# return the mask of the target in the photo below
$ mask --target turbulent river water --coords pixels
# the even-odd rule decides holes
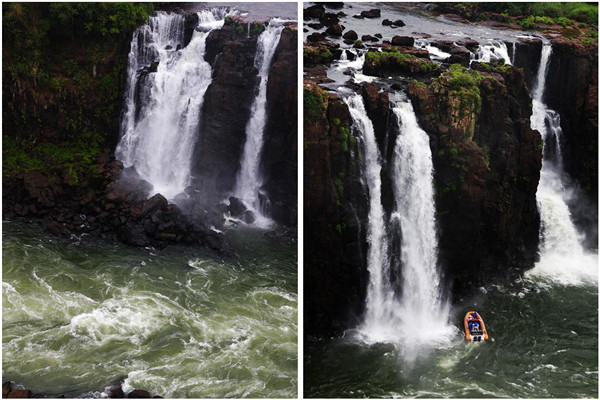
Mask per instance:
[[[3,222],[3,380],[16,381],[34,392],[49,395],[64,394],[68,397],[100,397],[110,383],[125,378],[124,389],[140,388],[165,397],[297,397],[297,280],[296,244],[266,236],[264,231],[249,228],[229,231],[233,255],[223,258],[207,251],[172,246],[162,251],[107,244],[77,242],[48,236],[38,226],[14,222]]]
[[[476,294],[455,307],[451,314],[456,333],[448,345],[423,351],[419,358],[410,363],[406,362],[401,344],[381,343],[366,345],[351,331],[343,338],[319,341],[308,341],[305,345],[304,384],[306,397],[412,397],[437,398],[457,397],[562,398],[589,398],[598,396],[598,294],[596,281],[590,276],[588,284],[582,281],[574,285],[564,285],[545,278],[534,277],[521,280],[510,285],[478,289]],[[462,316],[473,306],[483,317],[490,335],[490,341],[483,343],[466,343],[462,327]],[[420,335],[419,328],[415,326],[414,335]]]

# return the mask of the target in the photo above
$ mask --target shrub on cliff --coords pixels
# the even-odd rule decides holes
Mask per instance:
[[[316,85],[311,86],[307,85],[304,85],[304,93],[303,97],[304,113],[305,118],[311,121],[316,121],[323,117],[325,112],[327,108],[327,92]]]

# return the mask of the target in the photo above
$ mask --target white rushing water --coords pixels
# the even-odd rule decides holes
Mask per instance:
[[[428,136],[418,125],[411,103],[400,103],[393,111],[398,120],[400,131],[394,150],[393,181],[395,208],[391,216],[390,229],[401,230],[402,240],[400,252],[402,283],[401,291],[391,283],[391,247],[387,238],[389,231],[381,200],[381,158],[376,144],[373,126],[366,113],[362,98],[357,94],[346,99],[353,122],[353,128],[361,135],[365,162],[365,179],[369,194],[368,244],[369,248],[367,258],[369,277],[365,319],[359,330],[370,342],[401,342],[405,359],[413,361],[424,346],[448,341],[455,331],[448,323],[449,305],[443,300],[441,279],[437,264],[437,244],[433,182],[433,166]]]
[[[540,242],[540,260],[528,275],[545,277],[564,284],[579,284],[597,281],[598,273],[597,255],[586,252],[582,245],[582,235],[577,230],[573,222],[567,202],[573,194],[568,186],[562,164],[561,140],[562,136],[562,130],[560,126],[560,115],[546,106],[543,102],[543,98],[548,67],[552,49],[549,44],[544,44],[536,80],[536,85],[533,91],[533,112],[531,118],[531,128],[540,132],[544,145],[544,155],[538,188],[536,196],[541,219]],[[547,147],[551,142],[553,151],[547,151]]]
[[[183,191],[190,183],[191,158],[198,134],[201,109],[205,93],[211,82],[212,68],[204,59],[206,38],[211,30],[223,26],[223,10],[218,10],[198,12],[199,22],[189,44],[183,49],[184,17],[179,14],[160,12],[151,18],[148,24],[138,29],[133,36],[129,58],[125,111],[121,126],[121,139],[116,150],[116,157],[123,162],[125,167],[135,167],[141,177],[154,185],[153,193],[160,193],[169,200]],[[142,70],[154,64],[157,72],[149,73]]]
[[[496,61],[500,59],[504,59],[505,64],[513,65],[511,59],[508,53],[508,49],[506,45],[503,41],[497,40],[490,40],[489,42],[484,44],[480,44],[476,53],[472,61],[476,61],[490,63]]]
[[[388,248],[385,215],[381,201],[381,157],[378,150],[373,125],[367,114],[362,97],[358,93],[344,99],[348,106],[353,123],[353,129],[361,135],[364,158],[364,177],[367,185],[369,196],[369,207],[367,233],[368,248],[367,259],[367,266],[369,273],[369,280],[367,293],[365,321],[362,328],[372,338],[380,337],[384,340],[388,330],[386,329],[390,314],[395,310],[394,292],[390,285],[389,278],[389,271]]]
[[[397,138],[394,153],[393,171],[395,208],[392,214],[392,226],[399,226],[402,234],[401,256],[402,268],[402,293],[399,312],[401,320],[402,335],[412,342],[438,342],[449,338],[453,330],[448,324],[449,304],[443,297],[442,281],[437,263],[437,240],[435,214],[433,171],[433,164],[428,134],[419,127],[411,102],[399,103],[393,110],[400,126],[400,132]],[[419,333],[414,335],[416,326]]]
[[[260,163],[264,140],[264,131],[267,120],[267,85],[271,64],[283,30],[283,20],[272,19],[265,30],[260,35],[258,39],[254,65],[258,69],[260,81],[255,98],[251,107],[251,115],[246,127],[246,138],[240,163],[240,169],[237,175],[236,185],[234,189],[234,196],[240,198],[248,208],[254,211],[257,217],[256,224],[268,224],[268,219],[260,204],[260,189],[263,183],[260,167]]]

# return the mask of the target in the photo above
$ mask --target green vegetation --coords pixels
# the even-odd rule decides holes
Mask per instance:
[[[450,97],[458,98],[460,102],[459,106],[461,113],[471,111],[479,114],[481,107],[481,99],[480,95],[479,84],[483,78],[477,71],[470,70],[458,64],[452,64],[450,68],[433,81],[434,90],[439,91],[442,87],[447,90]]]
[[[304,113],[305,118],[311,121],[317,121],[324,116],[327,106],[328,99],[327,92],[316,85],[312,86],[304,85],[304,93],[303,97]]]
[[[389,65],[390,61],[399,64],[404,62],[408,59],[414,58],[414,56],[409,54],[403,53],[396,51],[389,52],[381,51],[382,52],[374,51],[368,51],[365,56],[365,63],[368,63],[370,65],[375,66],[383,64],[384,65]]]
[[[120,96],[125,80],[126,58],[122,57],[133,31],[147,20],[153,9],[153,3],[3,3],[3,49],[10,57],[3,57],[3,76],[7,93],[5,101],[3,128],[3,176],[13,176],[19,173],[39,169],[50,170],[68,168],[72,177],[71,183],[76,183],[93,169],[95,156],[101,151],[102,146],[113,146],[117,138],[120,107]]]
[[[545,17],[555,19],[562,17],[581,22],[592,24],[597,24],[598,14],[598,3],[570,2],[507,2],[503,3],[497,2],[484,2],[480,3],[460,3],[482,11],[488,11],[498,13],[505,15],[527,17],[531,16],[538,17]]]
[[[339,128],[339,132],[337,136],[337,139],[341,142],[342,150],[346,153],[349,149],[349,143],[351,136],[350,130],[347,127],[343,126]]]
[[[88,131],[81,134],[77,142],[58,144],[48,143],[30,144],[19,142],[13,138],[4,135],[2,144],[3,162],[3,177],[11,177],[23,172],[27,172],[48,170],[49,166],[60,166],[67,169],[71,178],[68,184],[75,185],[86,179],[97,175],[96,164],[96,157],[101,153],[104,140],[101,135],[94,131]]]

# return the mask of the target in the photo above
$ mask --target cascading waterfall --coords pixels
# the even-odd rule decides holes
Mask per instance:
[[[567,201],[573,193],[568,186],[562,163],[561,145],[562,131],[560,124],[560,115],[546,106],[543,102],[543,98],[548,65],[552,49],[549,44],[544,44],[542,51],[540,64],[533,93],[533,112],[531,118],[531,128],[540,132],[544,145],[542,167],[538,188],[536,196],[541,219],[540,242],[540,260],[530,274],[547,277],[566,284],[577,284],[589,281],[597,281],[597,255],[586,252],[581,244],[582,235],[577,230],[572,220]]]
[[[160,193],[170,200],[189,185],[192,152],[197,139],[201,108],[206,90],[211,82],[212,68],[204,59],[205,41],[210,31],[223,25],[223,10],[198,12],[199,22],[189,44],[184,49],[184,19],[183,15],[160,12],[151,18],[148,24],[138,29],[133,35],[129,60],[125,111],[121,126],[121,139],[116,150],[116,156],[128,167],[134,166],[142,178],[154,185],[153,193]]]
[[[472,60],[472,61],[476,61],[490,63],[496,61],[500,59],[504,59],[505,64],[512,65],[511,59],[508,53],[508,49],[506,45],[503,41],[497,40],[493,40],[485,44],[481,44],[478,48],[477,52]]]
[[[262,194],[260,190],[263,183],[260,168],[260,163],[264,139],[264,131],[267,120],[267,84],[272,60],[279,42],[283,28],[283,21],[278,19],[271,19],[265,31],[258,37],[257,48],[254,64],[257,69],[260,80],[256,96],[251,107],[251,116],[246,126],[246,140],[243,151],[234,191],[234,195],[242,200],[247,206],[257,214],[256,224],[268,223],[268,219],[265,215],[265,211],[261,206],[260,198]]]
[[[419,127],[411,102],[397,104],[393,111],[400,125],[400,132],[395,143],[393,170],[395,209],[391,216],[392,227],[399,228],[402,235],[402,242],[400,251],[402,267],[402,296],[400,302],[399,314],[403,336],[417,342],[424,342],[445,340],[451,335],[452,329],[448,324],[449,304],[444,298],[441,278],[437,263],[437,240],[435,214],[433,171],[433,164],[428,134]],[[419,336],[414,336],[414,328],[418,326]]]
[[[367,233],[368,248],[367,259],[367,266],[369,273],[369,280],[367,294],[365,319],[362,330],[366,331],[368,336],[378,338],[387,333],[390,314],[394,312],[396,304],[394,297],[394,292],[390,285],[389,278],[389,268],[387,235],[384,210],[381,201],[381,157],[378,150],[373,125],[367,114],[362,97],[358,93],[344,99],[348,106],[353,123],[353,128],[362,138],[362,142],[364,158],[364,177],[369,196],[369,207]]]
[[[395,250],[389,243],[386,219],[381,200],[381,158],[376,144],[373,126],[367,115],[361,95],[353,95],[346,100],[353,122],[353,129],[361,135],[364,157],[365,179],[369,194],[369,211],[367,232],[369,247],[367,258],[369,277],[365,319],[359,330],[371,341],[384,341],[401,342],[406,360],[417,358],[417,348],[421,345],[446,341],[454,331],[448,324],[449,305],[444,301],[440,274],[437,265],[437,241],[435,225],[435,210],[433,184],[433,166],[428,136],[418,125],[411,103],[401,103],[392,110],[400,125],[400,132],[395,145],[392,177],[395,202],[395,208],[391,216],[390,229],[399,229],[402,234],[400,253],[402,282],[401,295],[397,296],[397,288],[390,281],[392,269],[390,253]]]

